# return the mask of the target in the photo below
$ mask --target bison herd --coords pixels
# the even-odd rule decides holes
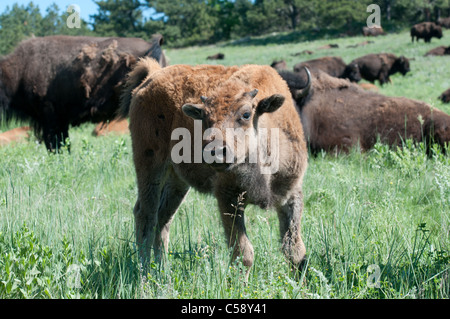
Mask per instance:
[[[13,53],[0,59],[0,108],[3,118],[29,121],[30,127],[16,130],[17,138],[26,138],[32,129],[50,152],[57,152],[67,142],[69,127],[88,122],[100,123],[92,134],[99,136],[116,129],[122,132],[130,132],[137,179],[138,196],[134,209],[136,239],[142,260],[149,259],[152,249],[157,257],[168,247],[170,222],[190,187],[216,196],[228,244],[233,250],[233,257],[241,256],[244,265],[251,269],[254,253],[244,224],[244,209],[249,204],[275,209],[278,214],[283,252],[292,265],[298,268],[303,264],[306,250],[301,237],[300,224],[303,207],[302,182],[307,166],[308,146],[313,154],[321,150],[346,152],[355,146],[367,151],[379,140],[390,145],[400,145],[404,139],[410,138],[418,142],[436,143],[443,147],[450,141],[450,116],[423,102],[401,97],[388,97],[358,85],[362,79],[382,85],[390,81],[390,75],[397,73],[404,75],[410,72],[409,58],[388,53],[369,54],[346,63],[339,57],[327,57],[301,62],[290,72],[282,61],[268,65],[221,66],[217,65],[169,65],[161,48],[163,37],[156,34],[149,42],[134,38],[107,38],[56,36],[30,39],[21,43]],[[428,41],[433,37],[443,37],[439,26],[426,23],[411,28],[411,37]],[[371,36],[385,34],[382,30],[364,30]],[[14,140],[15,133],[11,132],[0,140]],[[228,130],[238,133],[228,137]],[[224,55],[207,58],[223,59]]]

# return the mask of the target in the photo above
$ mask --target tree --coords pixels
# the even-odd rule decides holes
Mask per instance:
[[[94,2],[99,6],[98,13],[91,16],[94,21],[92,25],[95,33],[104,36],[135,36],[137,33],[142,32],[144,23],[141,7],[144,5],[138,0],[102,0]]]
[[[173,0],[169,1],[163,0],[147,0],[148,6],[155,9],[157,13],[161,13],[160,17],[157,21],[162,21],[164,25],[164,37],[173,45],[187,45],[207,43],[211,41],[214,37],[216,27],[219,19],[214,14],[214,8],[208,1],[194,0]]]

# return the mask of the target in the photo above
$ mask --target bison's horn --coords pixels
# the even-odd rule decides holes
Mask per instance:
[[[302,98],[307,96],[311,87],[312,80],[311,78],[311,74],[308,68],[305,66],[304,68],[307,75],[307,83],[306,85],[298,95],[298,98]]]
[[[200,98],[202,102],[202,103],[206,103],[207,99],[207,97],[205,96],[201,96]]]

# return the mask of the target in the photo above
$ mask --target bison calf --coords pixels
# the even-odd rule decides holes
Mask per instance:
[[[158,259],[163,247],[167,250],[171,220],[189,188],[193,187],[201,192],[215,194],[228,244],[233,250],[233,259],[241,255],[243,263],[249,270],[253,262],[254,251],[244,225],[244,209],[249,204],[255,204],[265,209],[273,206],[278,212],[283,251],[290,262],[298,267],[305,257],[305,248],[300,233],[300,222],[303,208],[302,181],[307,165],[307,150],[301,123],[290,95],[289,88],[274,69],[269,66],[248,65],[241,67],[175,65],[161,69],[159,65],[149,59],[143,59],[130,74],[122,105],[122,116],[129,115],[133,154],[137,177],[138,197],[134,210],[136,237],[141,256],[144,260],[149,258],[152,245]],[[260,151],[269,156],[263,159],[256,155]]]

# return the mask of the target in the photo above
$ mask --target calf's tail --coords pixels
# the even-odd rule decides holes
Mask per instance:
[[[149,57],[146,57],[139,60],[128,74],[124,87],[122,91],[120,99],[120,104],[117,113],[117,118],[122,119],[127,118],[129,113],[133,92],[140,84],[144,82],[146,78],[150,76],[155,72],[161,69],[159,62],[154,59]]]

